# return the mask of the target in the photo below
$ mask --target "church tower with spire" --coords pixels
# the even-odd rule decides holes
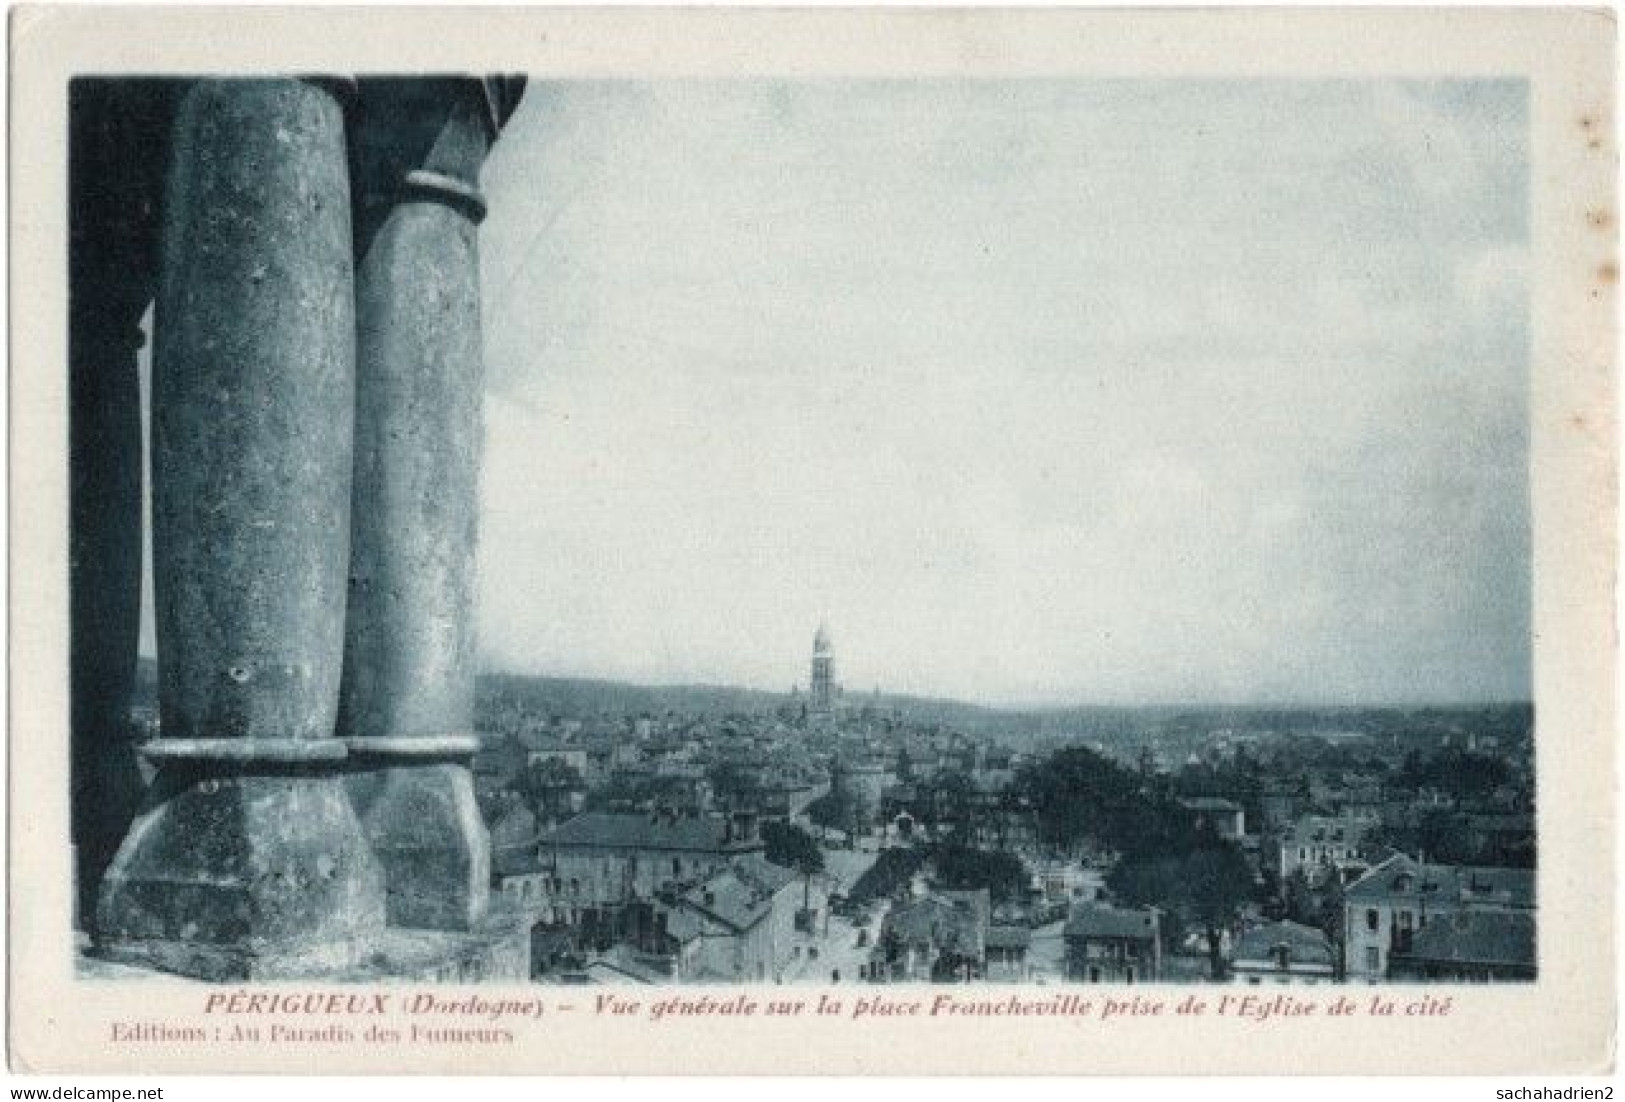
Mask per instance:
[[[809,700],[809,713],[826,715],[832,712],[836,693],[833,648],[827,624],[820,624],[814,637]]]

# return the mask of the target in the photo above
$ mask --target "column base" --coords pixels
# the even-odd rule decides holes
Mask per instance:
[[[310,762],[213,760],[172,743],[155,757],[163,764],[148,801],[103,880],[93,946],[99,957],[214,981],[335,977],[360,965],[372,951],[385,923],[383,878],[338,777]]]
[[[392,927],[422,930],[469,931],[478,928],[488,915],[490,894],[490,848],[487,832],[477,805],[469,763],[479,742],[471,736],[346,738],[352,771],[345,782],[371,849],[383,870],[388,924]]]

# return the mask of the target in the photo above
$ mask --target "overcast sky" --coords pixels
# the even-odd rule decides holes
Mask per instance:
[[[1522,84],[1357,82],[777,82],[534,83],[485,168],[492,211],[482,232],[489,395],[483,519],[482,644],[492,667],[661,682],[722,682],[780,689],[804,682],[814,627],[828,619],[844,684],[999,702],[1411,702],[1525,698],[1530,690],[1527,434],[1527,108]]]

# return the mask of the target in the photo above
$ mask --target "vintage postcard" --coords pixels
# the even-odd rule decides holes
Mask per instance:
[[[1615,27],[1607,14],[1574,10],[578,10],[37,8],[12,12],[9,1060],[18,1072],[902,1073],[1597,1073],[1611,1068],[1614,1021]]]

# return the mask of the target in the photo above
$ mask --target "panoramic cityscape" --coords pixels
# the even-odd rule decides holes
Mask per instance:
[[[560,983],[1234,982],[1239,984],[1517,981],[1535,978],[1532,709],[1524,705],[1448,708],[1078,708],[1026,714],[843,690],[830,628],[818,628],[804,682],[784,696],[722,689],[665,689],[509,675],[482,678],[476,779],[493,843],[493,892],[536,915],[532,966],[537,980]]]
[[[786,694],[712,686],[669,687],[494,673],[479,678],[474,782],[491,843],[490,893],[530,931],[530,979],[549,984],[1112,983],[1289,984],[1530,981],[1536,978],[1533,709],[1526,705],[1439,707],[1077,707],[1018,712],[843,688],[832,628],[819,625],[798,683]],[[139,729],[156,734],[157,714],[149,702],[135,707]],[[150,702],[151,664],[138,687]]]
[[[1325,984],[1530,982],[1538,976],[1529,502],[1527,86],[1510,81],[545,81],[467,74],[434,78],[78,79],[72,84],[71,475],[72,854],[78,966],[87,977],[581,984]]]

